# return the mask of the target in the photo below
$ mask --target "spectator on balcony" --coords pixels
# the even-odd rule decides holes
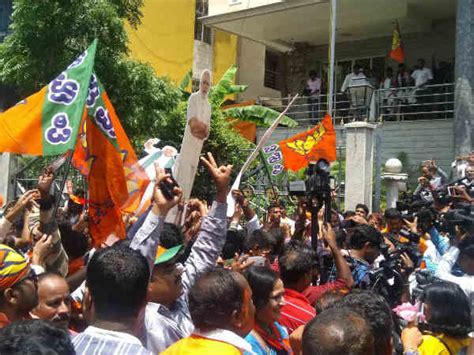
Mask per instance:
[[[415,86],[418,88],[421,88],[425,86],[430,84],[433,79],[433,75],[431,69],[427,68],[425,65],[425,60],[423,59],[418,59],[416,67],[415,65],[415,69],[411,75],[415,82]]]
[[[315,124],[317,119],[319,118],[318,116],[320,102],[321,84],[321,80],[318,76],[316,71],[312,70],[309,73],[309,78],[306,84],[306,93],[305,93],[308,97],[308,108],[310,119],[312,124]]]
[[[444,61],[440,61],[437,67],[433,67],[433,78],[432,84],[438,85],[433,88],[433,93],[437,103],[434,108],[434,111],[437,111],[437,116],[440,118],[448,118],[449,113],[447,112],[453,110],[454,98],[454,89],[453,85],[454,77],[454,72],[452,64]]]
[[[454,81],[454,77],[453,68],[452,64],[444,61],[440,61],[437,68],[434,70],[433,74],[434,78],[433,80],[433,84],[442,84],[451,83]]]
[[[371,101],[372,97],[371,91],[368,91],[368,87],[373,87],[366,75],[363,68],[359,66],[358,72],[351,77],[347,90],[348,97],[350,104],[351,109],[349,114],[353,116],[353,119],[360,119],[368,114]]]
[[[399,63],[396,78],[397,87],[401,88],[411,86],[411,78],[409,73],[404,63]]]
[[[388,115],[384,119],[392,119],[396,109],[395,105],[396,105],[397,92],[395,88],[397,87],[397,78],[393,74],[393,70],[391,67],[387,67],[386,74],[384,80],[381,82],[380,87],[383,91],[382,90],[381,94],[383,109],[383,113]]]
[[[341,91],[342,93],[346,92],[347,89],[351,83],[353,78],[357,76],[359,76],[358,75],[362,68],[357,64],[355,64],[351,73],[347,74],[341,87]],[[363,69],[362,72],[363,74]]]
[[[425,66],[425,59],[419,59],[411,76],[415,82],[415,94],[417,107],[416,112],[423,112],[424,114],[417,118],[425,118],[428,111],[430,111],[430,107],[428,105],[431,100],[430,93],[431,95],[431,89],[427,87],[429,86],[433,80],[433,75],[431,70]]]
[[[409,87],[413,85],[413,80],[411,76],[404,63],[399,63],[396,77],[397,97],[397,107],[396,111],[403,113],[408,111],[408,103],[415,103],[414,97],[412,93],[413,90]]]

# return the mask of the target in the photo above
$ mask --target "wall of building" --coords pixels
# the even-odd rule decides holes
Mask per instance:
[[[381,155],[383,164],[390,158],[397,157],[403,153],[408,159],[408,171],[413,172],[410,177],[412,181],[418,177],[418,166],[422,161],[434,158],[438,163],[449,175],[451,162],[454,160],[454,135],[453,120],[442,120],[420,121],[385,122],[379,126],[381,133]],[[269,144],[275,143],[288,138],[307,129],[307,127],[293,129],[279,128],[271,136]],[[351,149],[345,145],[345,131],[343,127],[337,125],[336,130],[338,152],[344,152],[344,149]],[[259,141],[265,131],[265,128],[257,128],[257,141]]]
[[[217,30],[214,30],[213,39],[213,70],[214,82],[217,82],[227,70],[231,66],[237,63],[237,55],[238,37],[229,33]]]
[[[193,67],[192,74],[194,78],[200,79],[200,76],[203,70],[206,69],[213,71],[213,47],[209,44],[198,40],[194,40],[193,63]]]
[[[210,69],[213,73],[214,81],[218,80],[230,66],[237,63],[237,36],[217,30],[214,31],[212,44],[194,40],[195,10],[195,0],[146,0],[142,10],[143,14],[142,23],[136,30],[128,26],[127,30],[129,37],[130,54],[132,58],[151,64],[159,76],[167,76],[179,84],[189,70],[192,70],[194,78],[199,78],[203,69]],[[176,21],[176,14],[179,14],[179,21]]]
[[[281,97],[281,92],[264,86],[265,66],[265,46],[257,42],[249,40],[244,38],[240,38],[238,46],[238,59],[237,61],[239,69],[238,74],[238,80],[239,84],[244,84],[248,85],[248,89],[243,94],[239,95],[239,100],[254,100],[260,97]]]
[[[193,66],[194,34],[195,10],[195,0],[147,0],[142,9],[143,16],[141,25],[136,30],[129,27],[128,25],[127,30],[129,38],[129,42],[130,54],[132,58],[151,64],[159,76],[167,76],[178,84],[186,74]],[[175,17],[179,15],[179,20]]]

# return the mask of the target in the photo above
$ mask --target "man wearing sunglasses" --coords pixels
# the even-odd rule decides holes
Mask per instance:
[[[23,319],[29,318],[29,312],[38,304],[37,287],[37,278],[28,261],[19,253],[5,245],[0,244],[0,329],[12,322]]]

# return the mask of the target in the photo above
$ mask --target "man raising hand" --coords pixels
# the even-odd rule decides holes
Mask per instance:
[[[233,167],[229,165],[218,166],[212,154],[208,153],[207,158],[200,158],[212,176],[217,190],[216,199],[213,204],[208,215],[204,217],[196,240],[192,247],[190,254],[184,265],[178,262],[184,245],[178,245],[166,250],[158,246],[161,233],[166,233],[166,229],[150,235],[146,255],[153,267],[148,292],[148,302],[145,313],[145,331],[144,338],[147,349],[155,353],[159,353],[178,340],[191,334],[194,328],[188,306],[188,294],[198,277],[207,272],[215,265],[225,243],[226,235],[226,213],[227,209],[226,198],[229,189],[230,175]],[[165,202],[162,198],[159,188],[155,195],[155,203],[161,214],[161,220],[176,201]],[[131,247],[135,248],[135,236]],[[154,252],[153,258],[149,257]]]

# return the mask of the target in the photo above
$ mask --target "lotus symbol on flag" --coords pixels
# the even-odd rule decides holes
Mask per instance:
[[[313,148],[322,138],[325,132],[323,125],[319,125],[319,130],[317,130],[311,135],[306,136],[306,140],[299,139],[293,142],[288,142],[286,145],[297,153],[301,155],[307,155]]]

